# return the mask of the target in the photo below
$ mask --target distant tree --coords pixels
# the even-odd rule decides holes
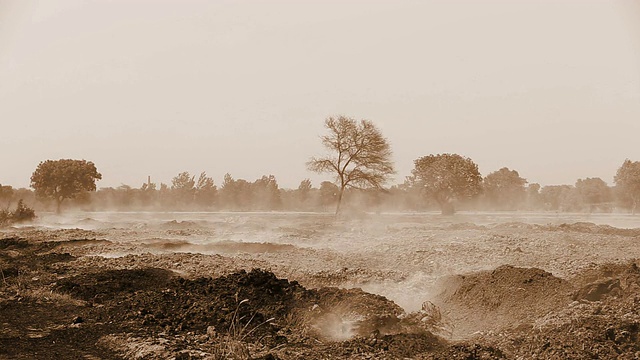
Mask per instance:
[[[623,163],[617,172],[614,178],[620,200],[629,202],[630,204],[632,214],[635,214],[640,203],[640,162],[638,161],[633,162],[627,158]]]
[[[321,137],[323,144],[332,154],[318,158],[314,157],[306,164],[311,171],[322,173],[335,173],[339,189],[337,195],[336,216],[339,212],[344,192],[347,187],[362,188],[370,187],[381,188],[388,179],[395,171],[391,160],[392,152],[389,144],[380,131],[371,121],[363,120],[359,122],[354,119],[343,116],[337,118],[329,117],[325,122],[325,127],[329,130],[329,134]]]
[[[142,184],[139,190],[139,196],[141,205],[147,207],[154,204],[157,199],[158,195],[157,187],[156,183],[155,183],[149,181]]]
[[[192,192],[195,187],[195,176],[191,176],[188,172],[182,172],[175,176],[172,180],[172,184],[171,189],[180,191],[184,190],[188,192]]]
[[[320,196],[320,203],[322,207],[326,207],[335,205],[338,200],[338,194],[340,190],[338,186],[331,182],[327,181],[323,181],[320,185],[320,190],[319,188]]]
[[[195,199],[197,203],[201,206],[209,207],[214,204],[217,193],[217,189],[212,178],[207,176],[205,172],[202,172],[199,176],[197,181],[195,185]]]
[[[221,205],[227,209],[234,208],[237,203],[238,193],[236,183],[230,173],[225,173],[223,181],[220,190],[219,196]]]
[[[157,186],[156,183],[149,182],[149,183],[146,182],[142,184],[140,188],[141,191],[155,191]]]
[[[167,208],[167,207],[171,206],[171,190],[168,185],[164,183],[160,183],[160,187],[158,191],[158,198],[159,202],[163,208]]]
[[[190,175],[190,173],[185,171],[180,173],[172,179],[172,184],[171,188],[172,192],[172,196],[177,204],[184,205],[190,204],[194,200],[195,190],[195,176]]]
[[[281,205],[280,191],[275,176],[271,175],[267,176],[265,175],[255,181],[251,186],[251,197],[254,209],[263,210],[272,210],[279,209]]]
[[[0,184],[0,208],[4,207],[8,208],[10,205],[14,195],[14,190],[11,186],[5,185],[4,186]]]
[[[589,206],[589,212],[593,211],[595,207],[611,201],[612,199],[612,192],[609,186],[600,178],[586,178],[577,180],[575,187],[583,203]]]
[[[537,183],[530,183],[526,188],[526,200],[528,209],[539,209],[543,206],[542,201],[540,194],[541,185]]]
[[[412,171],[412,175],[407,179],[412,186],[420,188],[426,196],[434,199],[439,205],[443,215],[453,215],[455,212],[454,201],[462,199],[468,199],[480,194],[482,187],[482,178],[479,172],[478,167],[471,159],[455,154],[439,154],[422,157],[414,161],[415,167]]]
[[[501,210],[516,210],[526,197],[526,191],[525,186],[527,180],[520,177],[517,171],[508,169],[506,166],[499,170],[491,173],[486,176],[484,180],[484,192],[487,200],[494,206]]]
[[[130,209],[134,204],[136,191],[129,185],[125,184],[121,184],[120,186],[115,189],[115,201],[118,207],[125,209]]]
[[[582,199],[575,187],[568,185],[549,185],[543,187],[540,192],[540,196],[544,204],[546,210],[563,211],[580,211],[583,207]]]
[[[302,180],[298,187],[297,192],[298,198],[301,203],[304,203],[309,197],[312,188],[312,184],[310,179],[306,179]]]
[[[88,162],[84,160],[61,159],[59,160],[48,160],[40,163],[34,172],[31,177],[31,186],[35,191],[37,197],[41,199],[52,199],[56,201],[56,211],[60,212],[62,202],[66,199],[71,199],[76,197],[84,192],[96,190],[96,180],[100,180],[102,176],[97,170],[93,162]]]
[[[220,191],[220,201],[222,206],[228,209],[239,210],[250,210],[252,203],[252,184],[243,179],[239,179],[235,180],[229,173],[226,173]]]

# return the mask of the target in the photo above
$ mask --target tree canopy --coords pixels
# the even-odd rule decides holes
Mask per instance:
[[[630,203],[632,213],[635,214],[636,211],[640,202],[640,162],[638,161],[633,162],[627,158],[617,171],[614,180],[618,188],[618,194]]]
[[[325,120],[325,126],[329,133],[321,137],[323,145],[330,151],[329,155],[318,158],[314,157],[306,164],[311,171],[322,173],[335,173],[339,190],[337,196],[336,215],[339,211],[344,192],[347,187],[360,188],[381,188],[388,180],[390,175],[395,173],[391,158],[392,154],[390,146],[387,140],[376,126],[370,120],[357,120],[343,116],[335,118],[331,117]]]
[[[31,177],[31,186],[35,191],[36,197],[43,199],[52,199],[56,201],[57,211],[60,212],[62,202],[66,199],[74,198],[87,191],[96,191],[96,181],[101,179],[102,175],[98,172],[93,162],[83,160],[61,159],[59,160],[47,160],[39,164]]]
[[[589,210],[593,211],[596,206],[610,202],[612,199],[612,194],[611,190],[604,180],[600,178],[587,178],[583,179],[578,179],[575,185],[576,190],[580,196],[583,203],[589,206]]]
[[[408,178],[409,182],[415,187],[421,188],[425,195],[434,199],[439,205],[443,215],[451,215],[455,212],[454,201],[460,199],[473,197],[481,192],[482,178],[479,172],[478,167],[471,159],[455,154],[448,154],[429,155],[419,158],[414,161],[415,167],[412,171],[412,176]]]
[[[501,210],[515,210],[526,199],[526,192],[525,185],[528,181],[521,177],[516,170],[511,170],[506,167],[504,167],[499,170],[491,173],[486,176],[484,180],[484,190],[487,200],[495,207]]]

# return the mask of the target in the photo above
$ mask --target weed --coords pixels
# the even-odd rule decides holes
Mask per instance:
[[[213,359],[218,360],[228,359],[229,360],[244,360],[251,359],[249,344],[244,340],[262,326],[273,321],[273,318],[268,319],[252,327],[252,323],[256,316],[257,312],[252,315],[244,325],[242,324],[246,316],[240,316],[240,309],[243,304],[248,304],[249,299],[244,299],[237,304],[233,314],[229,328],[226,334],[220,338],[218,342],[214,346],[212,350]]]

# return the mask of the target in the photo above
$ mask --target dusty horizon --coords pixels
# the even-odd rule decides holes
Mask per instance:
[[[41,160],[67,158],[92,160],[103,176],[97,187],[140,186],[150,175],[153,182],[170,184],[171,178],[184,170],[196,175],[205,170],[219,187],[225,173],[250,181],[273,173],[282,188],[296,188],[302,179],[311,178],[315,187],[332,176],[312,174],[304,165],[311,156],[324,154],[319,138],[325,117],[339,115],[374,121],[392,146],[397,173],[390,185],[402,183],[418,157],[439,153],[457,153],[476,161],[483,176],[507,166],[531,182],[543,185],[574,184],[578,178],[599,177],[612,186],[615,172],[625,159],[640,160],[636,139],[640,125],[640,4],[630,0],[609,1],[425,2],[418,1],[362,3],[355,1],[335,3],[304,2],[266,4],[258,2],[152,2],[140,0],[117,3],[94,1],[0,1],[0,102],[2,169],[0,184],[29,188],[29,178]]]

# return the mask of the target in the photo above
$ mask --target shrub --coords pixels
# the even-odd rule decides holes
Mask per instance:
[[[34,209],[31,208],[25,205],[21,198],[18,202],[16,209],[12,214],[12,218],[14,222],[20,222],[31,221],[36,217]]]
[[[15,210],[10,212],[8,209],[4,209],[0,210],[0,226],[7,226],[16,223],[31,221],[36,217],[35,212],[33,209],[25,205],[22,199],[20,199]]]

